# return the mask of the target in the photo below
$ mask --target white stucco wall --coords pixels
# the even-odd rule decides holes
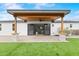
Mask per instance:
[[[1,28],[0,35],[13,35],[11,34],[15,32],[12,30],[12,23],[0,23],[1,24]],[[19,35],[27,35],[27,23],[17,23],[17,33],[19,33]]]
[[[51,35],[52,35],[58,34],[58,30],[59,31],[61,27],[61,23],[51,23]],[[78,29],[79,31],[79,23],[64,23],[64,29],[68,28],[69,29]],[[72,28],[70,28],[70,24],[72,24]],[[53,25],[54,25],[54,26],[53,27]]]
[[[57,23],[47,22],[37,22],[39,21],[35,22],[34,21],[32,22],[18,23],[17,26],[17,31],[19,34],[20,35],[28,35],[28,24],[33,23],[31,24],[40,23],[45,23],[43,24],[47,23],[50,24],[50,31],[51,33],[49,34],[53,35],[58,34],[58,32],[61,26],[61,23]],[[2,24],[2,30],[0,31],[0,35],[12,35],[13,31],[12,30],[12,23],[10,22],[11,23],[5,22],[3,23],[4,22],[0,22],[0,24]],[[67,28],[67,26],[70,30],[70,24],[72,24],[72,28],[71,29],[79,29],[79,23],[64,23],[64,28]]]
[[[78,29],[79,31],[79,23],[64,23],[64,28],[67,29],[65,28],[72,29]],[[70,24],[72,24],[72,28],[70,28]]]
[[[58,32],[60,31],[61,23],[53,23],[55,22],[51,23],[51,35],[55,35],[60,34]],[[61,20],[61,18],[57,19],[55,20]]]
[[[17,26],[17,31],[19,34],[20,35],[27,35],[27,23],[18,23]]]
[[[1,24],[1,28],[0,35],[11,35],[12,31],[12,23],[0,23]]]
[[[58,33],[60,27],[60,23],[51,23],[51,35],[59,34]]]

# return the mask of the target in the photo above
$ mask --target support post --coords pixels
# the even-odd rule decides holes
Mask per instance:
[[[63,17],[65,16],[62,16],[61,19],[61,33],[63,36],[64,32],[64,26]]]
[[[17,16],[14,16],[15,20],[14,21],[15,26],[13,27],[15,27],[14,30],[15,36],[17,33]]]
[[[17,16],[14,15],[14,33],[11,33],[15,36],[13,36],[13,40],[18,41],[19,39],[18,34],[20,33],[17,33]]]

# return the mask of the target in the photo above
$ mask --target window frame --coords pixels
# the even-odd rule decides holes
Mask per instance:
[[[12,31],[15,31],[15,24],[13,22],[12,27]]]
[[[2,31],[2,24],[0,24],[0,31]]]
[[[72,24],[70,24],[70,28],[72,28]]]

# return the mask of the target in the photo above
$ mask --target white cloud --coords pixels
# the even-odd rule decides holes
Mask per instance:
[[[14,19],[12,15],[8,14],[6,10],[9,9],[22,9],[24,8],[20,5],[15,3],[8,3],[4,4],[1,6],[5,8],[5,11],[1,11],[0,14],[0,20],[13,20]]]
[[[13,16],[7,13],[0,13],[0,18],[1,22],[3,20],[13,20],[14,19]]]
[[[75,16],[71,17],[72,20],[79,20],[79,15],[75,15],[77,16],[73,15]]]
[[[74,12],[76,13],[74,14],[79,14],[79,10],[78,10]]]
[[[77,21],[79,21],[79,10],[75,11],[74,11],[67,15],[67,17],[65,17],[65,20]]]
[[[64,20],[68,20],[75,21],[79,21],[79,15],[74,15],[72,16],[68,16],[64,18]]]
[[[14,3],[8,3],[10,4],[7,3],[3,5],[5,6],[4,7],[7,9],[24,9],[21,5]]]
[[[50,8],[54,7],[56,5],[53,3],[37,3],[39,4],[35,4],[35,9],[39,9]]]
[[[24,9],[22,6],[22,5],[15,3],[6,3],[4,4],[3,5],[3,6],[5,10],[10,9]],[[40,9],[47,8],[51,8],[55,6],[54,2],[53,4],[51,3],[39,3],[35,4],[35,5],[34,9]],[[0,12],[0,20],[12,20],[14,18],[9,14],[6,12],[8,11],[4,11]]]
[[[37,3],[36,5],[35,3],[34,9],[45,9],[43,8],[51,9],[57,5],[53,3]],[[14,3],[7,3],[2,5],[5,7],[3,8],[8,9],[24,9],[22,6],[22,5]],[[13,20],[14,19],[12,15],[8,14],[7,11],[4,11],[0,12],[0,20]],[[79,20],[79,10],[75,11],[73,16],[72,16],[66,15],[68,16],[63,19],[66,20]],[[70,13],[73,14],[73,13],[74,12]]]

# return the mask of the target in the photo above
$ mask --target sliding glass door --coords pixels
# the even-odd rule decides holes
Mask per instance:
[[[28,24],[28,35],[50,35],[50,24]]]

